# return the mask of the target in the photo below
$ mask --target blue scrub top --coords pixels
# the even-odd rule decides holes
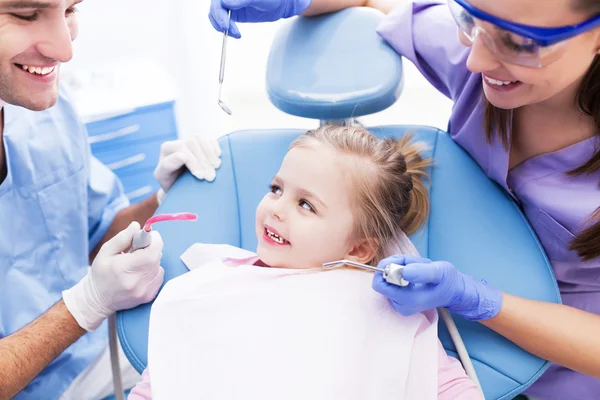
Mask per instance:
[[[119,180],[110,170],[91,155],[86,130],[62,88],[57,104],[48,110],[37,112],[10,105],[4,106],[4,125],[3,138],[7,163],[7,176],[0,186],[0,338],[12,334],[39,316],[61,298],[61,292],[77,283],[86,273],[89,265],[89,254],[103,237],[118,212],[129,204]],[[102,325],[95,332],[86,334],[57,358],[15,398],[20,399],[58,399],[71,383],[102,351],[107,341],[106,326]]]

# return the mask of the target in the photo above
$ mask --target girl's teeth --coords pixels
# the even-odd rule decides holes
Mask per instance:
[[[276,234],[268,230],[267,231],[267,235],[273,240],[278,243],[283,244],[285,241],[286,240],[282,238]]]

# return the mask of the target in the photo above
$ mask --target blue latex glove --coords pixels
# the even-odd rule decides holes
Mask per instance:
[[[502,293],[488,284],[485,280],[478,280],[472,277],[461,273],[449,262],[433,262],[427,259],[409,255],[395,255],[382,260],[377,266],[382,268],[391,263],[405,266],[403,273],[405,279],[411,283],[407,287],[401,287],[387,283],[379,271],[375,274],[372,286],[374,290],[389,298],[392,307],[401,314],[407,316],[426,310],[439,307],[443,307],[470,320],[485,320],[495,317],[499,312],[502,306]]]
[[[311,5],[311,0],[211,0],[211,5],[209,15],[209,19],[213,27],[220,32],[225,32],[229,25],[229,36],[240,39],[241,35],[235,22],[269,22],[298,15],[305,11]],[[229,21],[228,15],[228,10],[231,10],[231,21]]]

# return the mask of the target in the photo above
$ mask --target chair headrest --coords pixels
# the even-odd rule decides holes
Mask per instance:
[[[402,91],[403,76],[401,57],[374,31],[384,15],[379,11],[362,7],[346,9],[336,13],[312,17],[298,17],[286,22],[276,35],[270,51],[267,67],[267,92],[272,103],[281,110],[292,115],[322,120],[341,120],[376,113],[393,105]]]

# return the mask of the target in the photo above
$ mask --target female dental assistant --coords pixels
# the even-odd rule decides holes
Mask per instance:
[[[545,399],[596,399],[600,390],[600,290],[600,57],[600,0],[450,0],[446,2],[428,0],[396,1],[399,7],[392,9],[391,2],[352,0],[213,0],[209,16],[214,27],[221,32],[229,25],[231,36],[241,37],[234,22],[228,23],[226,10],[231,8],[231,19],[240,22],[271,21],[299,14],[314,15],[351,6],[373,6],[389,14],[378,29],[381,36],[400,54],[412,61],[432,84],[455,103],[449,125],[451,137],[470,153],[490,178],[502,185],[519,203],[541,241],[552,263],[565,305],[546,304],[504,294],[484,282],[462,274],[447,262],[396,256],[391,259],[406,265],[407,280],[424,284],[401,288],[389,285],[378,274],[373,281],[373,288],[389,297],[396,310],[406,315],[441,305],[471,320],[478,320],[528,350],[556,363],[525,393]]]
[[[91,155],[86,131],[64,90],[59,89],[59,66],[72,58],[72,42],[78,34],[74,0],[0,0],[0,100],[0,149],[0,399],[89,399],[109,395],[93,391],[90,385],[111,387],[110,365],[106,353],[107,329],[98,329],[105,318],[117,310],[130,308],[149,301],[155,296],[164,278],[160,262],[163,244],[159,234],[154,231],[151,246],[125,255],[141,223],[155,212],[159,196],[155,195],[133,206],[129,206],[120,183],[114,174]],[[199,139],[164,143],[155,176],[160,184],[162,194],[169,190],[184,164],[199,178],[213,179],[220,151]],[[121,363],[124,368],[134,371],[129,364]]]

